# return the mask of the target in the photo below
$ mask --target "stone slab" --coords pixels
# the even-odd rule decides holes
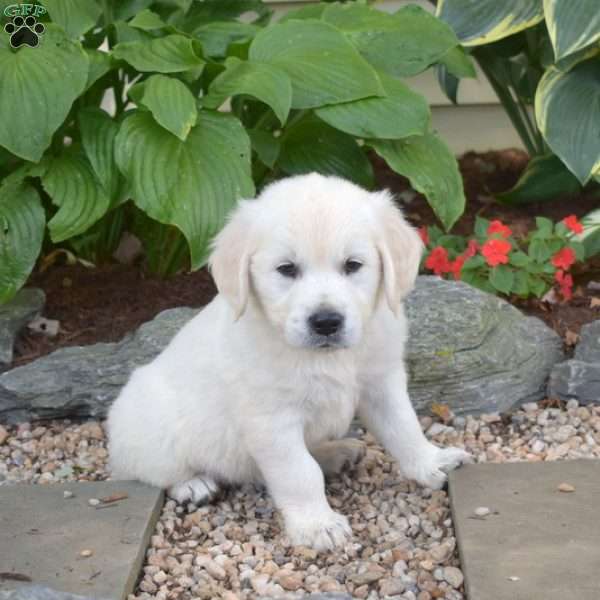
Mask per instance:
[[[580,600],[598,600],[600,596],[600,521],[598,517],[598,499],[600,495],[600,460],[578,460],[558,462],[467,465],[450,475],[450,499],[468,600],[564,600],[571,597]],[[474,510],[484,505],[494,512],[485,518],[475,518]],[[560,492],[557,488],[562,482],[576,486],[573,493]]]
[[[121,600],[134,590],[149,540],[163,505],[163,491],[135,482],[74,482],[66,484],[41,485],[21,484],[0,486],[0,592],[34,584],[49,587],[56,590],[98,599]],[[91,498],[104,499],[116,494],[127,494],[127,499],[94,507],[87,504]],[[94,553],[86,559],[79,554],[84,550],[90,550]],[[25,576],[25,581],[20,582],[6,573]],[[66,499],[62,493],[67,489],[75,495]]]

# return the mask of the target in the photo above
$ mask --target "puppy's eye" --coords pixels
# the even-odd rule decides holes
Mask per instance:
[[[299,275],[299,270],[297,266],[293,263],[284,263],[279,265],[276,270],[282,275],[289,278],[295,278]]]
[[[344,273],[348,275],[349,275],[356,272],[361,269],[363,265],[362,263],[356,260],[352,259],[349,259],[345,262],[344,267]]]

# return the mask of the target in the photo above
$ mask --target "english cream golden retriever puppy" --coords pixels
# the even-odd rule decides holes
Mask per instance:
[[[347,518],[328,506],[323,476],[360,457],[361,443],[344,437],[356,413],[396,460],[403,475],[433,489],[442,487],[449,471],[470,458],[461,448],[440,448],[426,440],[408,396],[403,352],[408,329],[401,302],[414,285],[422,249],[420,238],[402,217],[387,191],[369,192],[337,177],[309,174],[281,180],[267,187],[256,200],[241,201],[216,239],[209,263],[220,294],[176,335],[164,351],[151,363],[136,369],[111,409],[108,420],[112,474],[117,478],[134,478],[166,489],[175,500],[199,503],[210,498],[221,482],[264,482],[284,518],[287,535],[294,544],[309,545],[321,550],[343,545],[351,533]]]

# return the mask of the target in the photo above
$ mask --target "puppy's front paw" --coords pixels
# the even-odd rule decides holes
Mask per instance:
[[[418,461],[408,469],[404,471],[406,476],[414,480],[421,485],[433,489],[441,489],[444,485],[447,479],[448,472],[464,464],[473,462],[473,457],[468,453],[462,449],[453,447],[441,448],[431,445],[425,453],[418,455]]]
[[[196,477],[191,479],[174,485],[168,488],[167,492],[170,497],[180,504],[187,502],[191,502],[197,505],[208,503],[218,492],[218,486],[215,481],[207,477]]]
[[[292,544],[312,547],[318,551],[330,550],[345,545],[351,537],[352,532],[347,518],[336,512],[331,510],[323,516],[315,516],[305,515],[301,517],[295,517],[286,519],[286,531]]]

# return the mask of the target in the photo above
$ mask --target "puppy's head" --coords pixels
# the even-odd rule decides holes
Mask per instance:
[[[267,187],[257,200],[241,202],[215,241],[210,264],[218,289],[232,305],[236,318],[240,318],[251,301],[291,346],[322,348],[351,347],[360,341],[364,326],[380,301],[385,301],[393,312],[397,312],[405,295],[412,289],[417,274],[422,248],[421,240],[413,228],[408,225],[386,191],[371,193],[347,181],[335,177],[310,174],[282,180]]]

